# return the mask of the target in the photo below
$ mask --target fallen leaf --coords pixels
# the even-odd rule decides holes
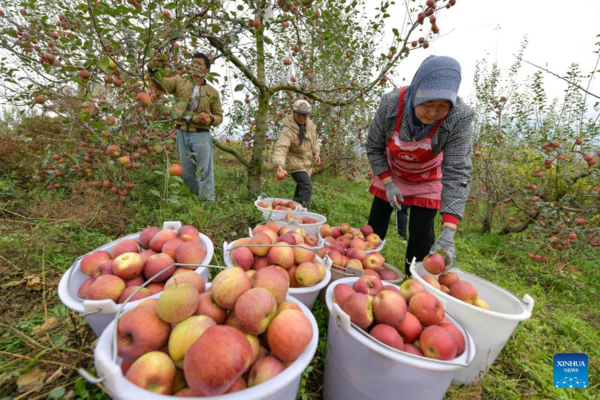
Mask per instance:
[[[38,366],[34,366],[31,370],[21,373],[16,381],[19,392],[27,392],[42,386],[46,377],[46,373]]]
[[[42,289],[40,276],[37,274],[31,274],[33,275],[26,276],[27,282],[27,290],[34,290],[38,291]]]
[[[52,329],[58,325],[58,318],[54,317],[49,317],[45,322],[45,323],[40,326],[37,326],[33,327],[33,330],[36,335],[38,335]]]
[[[3,290],[4,289],[11,287],[17,286],[23,283],[23,280],[20,280],[16,281],[11,281],[7,283],[0,286]]]

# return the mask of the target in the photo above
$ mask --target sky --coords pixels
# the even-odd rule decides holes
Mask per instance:
[[[488,63],[497,62],[500,69],[507,70],[515,62],[523,37],[527,36],[529,43],[523,58],[532,63],[546,68],[563,76],[572,63],[579,63],[581,72],[592,72],[598,60],[598,54],[594,54],[600,47],[595,44],[600,41],[600,0],[580,0],[573,2],[562,0],[457,0],[457,4],[449,10],[444,10],[439,14],[437,23],[440,28],[440,37],[431,43],[429,49],[415,52],[397,67],[395,73],[398,78],[405,78],[408,84],[422,60],[430,54],[450,56],[458,59],[462,68],[462,82],[459,95],[465,99],[472,95],[475,66],[478,60],[487,59]],[[550,98],[560,97],[567,84],[548,74],[544,74],[545,86]],[[524,64],[519,75],[520,81],[539,69]],[[404,1],[397,0],[391,15],[404,16]],[[589,88],[591,92],[600,97],[600,78],[596,77]],[[600,100],[588,97],[588,105]]]

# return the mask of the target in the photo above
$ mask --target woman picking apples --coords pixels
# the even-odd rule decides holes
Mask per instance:
[[[316,164],[320,164],[319,150],[320,151],[315,124],[308,118],[312,108],[306,100],[298,100],[294,103],[293,112],[284,119],[284,127],[276,144],[273,160],[277,168],[276,174],[278,179],[284,179],[287,173],[283,166],[289,171],[297,185],[293,196],[305,207],[309,209],[312,192],[311,174],[313,163],[313,157]]]
[[[443,249],[446,254],[446,269],[451,269],[455,262],[454,236],[462,216],[470,190],[472,167],[470,155],[472,150],[471,144],[473,111],[458,95],[461,78],[461,66],[455,59],[443,56],[430,56],[423,61],[409,86],[384,94],[377,112],[370,126],[366,147],[374,177],[369,191],[375,196],[373,202],[368,223],[381,238],[385,238],[392,211],[401,209],[402,205],[410,205],[409,232],[404,271],[410,276],[409,265],[414,256],[419,262],[428,254]],[[442,231],[435,242],[434,219],[438,209],[442,215]]]

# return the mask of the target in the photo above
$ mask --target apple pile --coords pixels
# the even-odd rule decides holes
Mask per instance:
[[[279,228],[275,222],[270,221],[263,225],[259,225],[254,229],[252,238],[241,238],[233,243],[229,256],[233,265],[241,268],[250,275],[269,267],[273,267],[281,271],[292,288],[307,287],[314,286],[323,280],[326,275],[326,267],[316,259],[316,254],[310,246],[316,246],[316,242],[309,242],[309,237],[316,238],[301,228],[291,230],[287,227]],[[283,246],[298,245],[303,247],[256,247],[251,245],[275,245]],[[278,228],[278,233],[273,230]]]
[[[371,252],[367,255],[366,251],[372,250],[380,245],[381,241],[378,235],[372,233],[372,228],[366,225],[360,229],[352,229],[349,224],[344,223],[339,227],[333,228],[326,224],[322,225],[320,229],[321,236],[330,233],[334,231],[333,235],[337,236],[326,236],[325,240],[328,245],[318,250],[321,254],[326,255],[331,259],[334,265],[333,268],[340,267],[362,270],[364,275],[372,275],[383,280],[396,280],[399,276],[392,270],[384,267],[385,259],[379,252]]]
[[[435,277],[427,275],[422,275],[421,278],[435,288],[449,295],[467,303],[487,310],[491,310],[491,308],[487,302],[480,298],[475,287],[469,282],[460,280],[458,275],[452,272],[445,272],[440,274],[437,279]]]
[[[346,248],[354,248],[365,251],[370,251],[378,248],[381,244],[381,239],[377,234],[373,233],[373,229],[368,224],[360,228],[361,229],[352,228],[349,223],[343,223],[338,227],[332,227],[327,224],[322,225],[319,230],[319,234],[328,245],[331,246],[338,242],[343,242]]]
[[[461,355],[465,348],[465,338],[455,325],[445,318],[444,307],[434,295],[413,285],[420,282],[410,279],[404,282],[400,289],[393,285],[386,285],[377,277],[366,275],[358,279],[353,285],[339,284],[333,289],[333,300],[350,318],[353,323],[370,334],[375,339],[395,349],[417,355],[440,360],[449,360]]]
[[[317,219],[306,216],[300,217],[293,216],[295,215],[291,213],[287,213],[283,218],[279,219],[279,221],[285,221],[294,222],[297,224],[311,224],[320,223]]]
[[[142,388],[155,393],[180,397],[213,396],[235,392],[258,385],[278,375],[304,352],[314,334],[311,321],[295,303],[285,301],[288,288],[284,274],[275,268],[266,268],[249,277],[243,269],[235,267],[223,270],[215,277],[207,292],[204,283],[196,285],[178,278],[194,274],[188,271],[171,278],[159,298],[146,299],[138,306],[123,314],[117,323],[117,355],[123,359],[121,366],[125,378]]]
[[[271,210],[281,210],[292,211],[296,210],[300,205],[293,201],[281,200],[273,200],[272,203],[267,203],[262,201],[258,201],[257,204],[260,207]]]
[[[83,282],[78,290],[78,297],[88,300],[111,300],[119,304],[123,302],[148,279],[152,277],[175,262],[183,264],[201,264],[206,256],[206,249],[200,244],[199,231],[191,225],[184,225],[176,232],[172,230],[155,227],[146,228],[140,233],[139,240],[127,239],[117,242],[110,252],[101,250],[92,252],[83,257],[80,263],[80,271],[90,277]],[[174,267],[157,276],[154,280],[135,295],[132,301],[141,299],[163,291],[167,279],[177,274],[179,269],[185,270],[193,267]]]

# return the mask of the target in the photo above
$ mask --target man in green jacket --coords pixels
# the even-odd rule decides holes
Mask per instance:
[[[213,156],[213,146],[210,131],[210,127],[220,125],[224,117],[218,91],[206,81],[205,77],[210,71],[210,60],[204,53],[196,53],[192,58],[191,72],[187,78],[177,75],[160,79],[154,75],[157,71],[157,65],[163,63],[155,57],[147,66],[155,85],[158,90],[174,95],[176,103],[175,107],[178,117],[174,123],[177,130],[177,145],[182,171],[183,178],[194,194],[198,195],[202,201],[215,202],[214,185]]]

